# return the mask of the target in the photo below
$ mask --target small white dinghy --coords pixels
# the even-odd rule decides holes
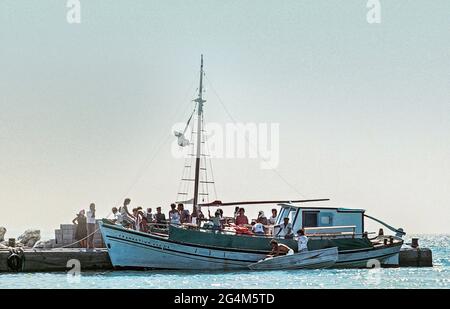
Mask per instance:
[[[312,251],[306,251],[289,255],[274,257],[270,257],[248,265],[251,270],[274,270],[297,269],[314,269],[327,268],[333,266],[338,259],[338,248],[336,247]]]

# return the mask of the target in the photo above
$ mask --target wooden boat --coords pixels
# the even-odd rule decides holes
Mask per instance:
[[[219,201],[209,202],[209,193],[216,190],[209,190],[207,186],[214,184],[213,173],[207,173],[207,158],[210,156],[202,151],[202,147],[206,147],[203,118],[204,103],[203,92],[203,56],[201,58],[200,81],[197,98],[193,100],[196,104],[183,132],[174,132],[180,147],[192,147],[186,159],[182,180],[177,196],[178,201],[192,206],[193,213],[207,207],[231,207],[245,205],[277,204],[281,209],[276,220],[278,224],[282,223],[284,218],[289,217],[294,231],[303,228],[309,238],[308,249],[312,251],[337,247],[339,252],[338,259],[334,267],[348,267],[363,268],[374,264],[375,260],[382,265],[397,265],[400,248],[403,242],[401,238],[405,233],[378,221],[390,229],[396,232],[396,236],[369,239],[364,229],[364,220],[367,216],[364,210],[326,207],[310,207],[311,203],[327,201],[329,199],[236,202],[224,203]],[[189,229],[182,226],[170,226],[166,229],[159,228],[150,233],[131,230],[104,220],[100,225],[101,232],[108,249],[113,266],[118,267],[195,270],[202,269],[213,270],[248,269],[248,265],[258,262],[270,252],[270,240],[274,238],[292,248],[297,248],[295,240],[276,236],[276,229],[274,236],[258,237],[247,235],[227,234],[220,231],[213,231],[206,229]],[[191,143],[184,135],[191,124]]]
[[[252,270],[277,270],[300,269],[318,269],[331,267],[338,261],[338,250],[336,246],[332,248],[297,253],[276,257],[270,257],[249,265],[247,266]]]

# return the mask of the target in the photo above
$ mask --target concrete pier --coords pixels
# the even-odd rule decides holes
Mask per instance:
[[[53,249],[24,249],[23,253],[19,253],[14,265],[18,265],[18,267],[11,267],[8,263],[8,258],[12,253],[7,249],[0,250],[0,273],[7,272],[40,272],[67,271],[74,266],[69,261],[74,259],[80,261],[81,270],[91,270],[95,271],[106,270],[112,270],[113,268],[108,254],[107,249],[99,249],[91,250],[72,248],[55,248]],[[425,248],[404,248],[400,250],[399,259],[399,267],[433,267],[431,249]]]
[[[433,267],[432,256],[432,251],[427,248],[402,248],[399,255],[399,267]]]
[[[23,254],[19,252],[15,265],[19,265],[18,270],[12,269],[8,263],[8,258],[12,253],[8,250],[0,250],[0,272],[41,272],[64,271],[72,268],[72,265],[67,262],[73,259],[80,261],[81,270],[107,270],[112,269],[112,265],[108,253],[106,249],[96,249],[92,250],[80,249],[68,249],[56,248],[54,249],[24,249]]]

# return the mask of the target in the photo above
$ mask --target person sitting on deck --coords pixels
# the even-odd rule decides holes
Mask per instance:
[[[129,198],[126,198],[123,203],[123,205],[119,210],[121,216],[122,222],[121,222],[124,227],[132,227],[134,224],[135,219],[133,215],[129,212],[128,207],[131,201]]]
[[[260,236],[264,236],[265,234],[264,225],[262,223],[258,222],[252,222],[252,231],[255,235]]]
[[[235,220],[235,224],[238,226],[243,225],[248,225],[249,223],[247,216],[245,216],[245,212],[244,208],[240,208],[239,210],[239,214],[236,218]]]
[[[270,243],[272,248],[271,252],[269,253],[268,257],[274,257],[278,256],[289,255],[294,254],[294,250],[289,247],[288,246],[283,244],[279,244],[274,238]]]
[[[272,209],[272,216],[268,219],[268,223],[271,225],[275,225],[276,223],[277,213],[277,209],[273,208],[275,209]]]
[[[286,216],[283,220],[285,221],[279,226],[279,230],[277,234],[275,235],[278,237],[283,237],[286,239],[292,239],[294,235],[292,232],[292,225],[293,224],[289,223],[289,218],[287,217]]]
[[[112,212],[113,218],[110,220],[114,223],[121,223],[121,217],[119,212],[117,208],[118,207],[114,207],[112,208]]]
[[[180,223],[180,215],[177,209],[176,208],[176,204],[172,203],[171,206],[171,210],[169,212],[169,220],[170,224],[175,224],[179,225]]]
[[[189,211],[190,210],[184,209],[184,205],[181,203],[179,203],[178,206],[178,211],[180,215],[180,221],[182,224],[185,223],[191,223],[191,219]]]
[[[215,217],[212,217],[209,210],[208,209],[209,218],[212,223],[212,229],[215,230],[220,230],[222,229],[221,220],[220,212],[217,209],[214,216]]]
[[[301,252],[308,251],[307,242],[308,244],[308,238],[305,234],[305,230],[303,229],[301,229],[297,231],[298,239],[298,252]]]
[[[161,211],[161,207],[157,207],[156,210],[157,212],[154,217],[156,222],[156,223],[161,224],[163,224],[167,222],[166,220],[165,213],[164,215]]]
[[[147,216],[142,207],[138,207],[137,209],[136,220],[137,221],[136,230],[143,232],[147,232],[148,230],[148,225]]]

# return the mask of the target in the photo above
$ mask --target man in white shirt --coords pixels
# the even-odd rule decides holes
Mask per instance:
[[[95,204],[91,202],[89,209],[86,214],[87,218],[87,231],[88,237],[87,242],[87,246],[88,250],[90,248],[94,249],[94,245],[93,242],[96,224],[95,213]]]
[[[265,235],[264,226],[262,223],[258,222],[252,222],[252,232],[256,235]]]
[[[121,223],[122,221],[121,215],[120,214],[117,208],[118,207],[113,207],[112,210],[113,217],[112,221],[115,223]]]
[[[305,233],[304,229],[300,229],[302,230],[297,231],[298,237],[298,252],[301,252],[308,251],[307,242],[308,244],[308,238],[305,234]]]
[[[269,217],[268,221],[269,225],[275,225],[277,216],[277,209],[272,209],[272,215],[273,216]]]
[[[285,216],[284,221],[279,227],[279,232],[275,235],[279,237],[283,237],[286,239],[292,239],[294,235],[292,232],[292,225],[293,224],[289,223],[289,218]]]
[[[180,214],[176,208],[176,204],[172,203],[171,206],[171,210],[169,212],[169,221],[172,225],[173,224],[179,225],[180,223]]]

